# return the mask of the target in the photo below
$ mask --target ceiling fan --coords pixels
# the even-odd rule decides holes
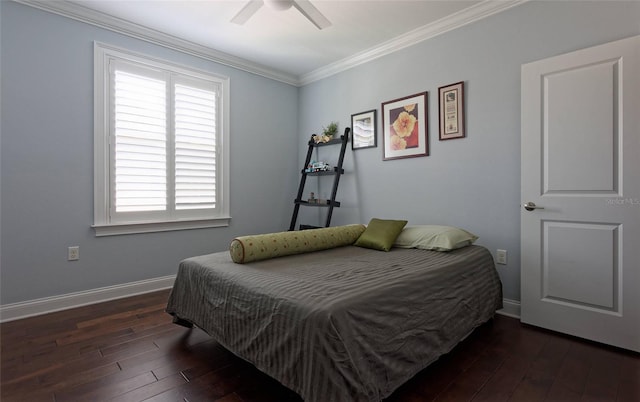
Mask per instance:
[[[277,10],[286,10],[293,6],[305,16],[311,22],[319,29],[323,29],[332,25],[330,21],[314,6],[307,0],[250,0],[231,20],[231,22],[242,25],[262,7],[265,3],[271,8]]]

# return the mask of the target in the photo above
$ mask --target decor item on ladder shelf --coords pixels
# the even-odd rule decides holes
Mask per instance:
[[[311,139],[316,143],[326,143],[334,139],[335,136],[338,132],[338,126],[336,122],[331,122],[328,126],[323,128],[323,131],[321,135],[313,134]]]
[[[334,207],[340,207],[340,202],[335,200],[340,177],[345,172],[342,167],[347,143],[348,143],[349,135],[351,129],[348,126],[340,138],[334,138],[325,142],[316,142],[318,136],[314,134],[308,143],[308,149],[305,162],[301,171],[301,177],[298,192],[294,202],[294,209],[289,230],[295,230],[297,220],[300,206],[328,207],[325,226],[329,228]],[[313,192],[310,197],[307,201],[302,199],[307,176],[333,176],[334,180],[330,198],[326,200],[317,198]],[[341,148],[336,166],[332,168],[325,162],[320,162],[312,161],[313,151],[318,147],[335,144],[341,144]],[[337,130],[337,123],[331,123],[325,130],[326,133],[328,129]],[[307,229],[317,227],[309,225],[300,225],[300,229]]]

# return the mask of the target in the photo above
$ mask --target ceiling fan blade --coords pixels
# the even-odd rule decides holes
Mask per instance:
[[[241,25],[243,24],[261,8],[263,4],[263,0],[250,0],[231,20],[231,22]]]
[[[308,19],[319,29],[323,29],[328,27],[332,25],[330,21],[314,6],[307,0],[294,0],[293,5]]]

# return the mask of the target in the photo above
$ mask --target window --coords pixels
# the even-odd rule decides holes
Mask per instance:
[[[230,221],[228,203],[228,91],[229,79],[160,61],[96,43],[95,48],[95,154],[94,227],[98,236],[105,235],[222,226],[227,226]]]

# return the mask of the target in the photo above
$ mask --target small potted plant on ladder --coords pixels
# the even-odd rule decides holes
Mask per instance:
[[[321,140],[324,142],[328,142],[334,138],[334,137],[338,132],[338,126],[337,122],[331,122],[328,126],[324,127],[323,130]]]

